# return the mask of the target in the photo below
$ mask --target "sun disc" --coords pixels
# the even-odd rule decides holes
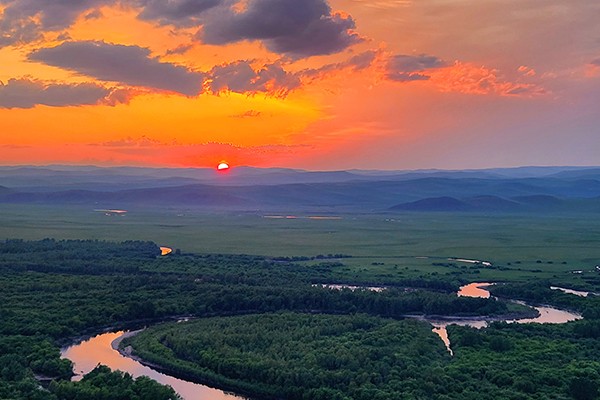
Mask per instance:
[[[223,162],[222,162],[217,166],[217,170],[221,171],[229,169],[229,165],[227,163]]]

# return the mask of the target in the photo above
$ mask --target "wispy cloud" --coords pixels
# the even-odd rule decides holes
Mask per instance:
[[[438,69],[431,74],[431,81],[438,89],[448,92],[456,92],[468,94],[484,95],[489,94],[505,96],[535,96],[549,94],[546,90],[540,86],[534,83],[513,82],[502,78],[497,70],[483,66],[478,66],[468,63],[456,61],[455,63],[445,68]]]
[[[256,118],[261,116],[262,114],[262,112],[254,110],[249,110],[242,113],[233,115],[230,117],[235,118]]]

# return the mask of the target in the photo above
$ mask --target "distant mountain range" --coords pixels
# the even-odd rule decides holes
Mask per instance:
[[[464,212],[554,212],[587,211],[600,212],[600,167],[530,167],[456,171],[434,170],[410,171],[331,171],[317,172],[291,169],[239,167],[224,173],[209,169],[179,169],[159,168],[72,166],[20,166],[16,167],[0,167],[0,203],[74,204],[105,208],[170,206],[178,207],[244,210],[311,210],[377,212],[408,212],[431,211]]]

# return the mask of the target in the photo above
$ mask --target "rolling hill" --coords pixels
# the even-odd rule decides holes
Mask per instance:
[[[97,208],[152,207],[177,207],[246,210],[317,210],[365,212],[404,211],[493,212],[561,212],[599,209],[600,189],[600,177],[596,178],[598,168],[566,168],[562,171],[556,167],[507,170],[455,171],[337,171],[316,172],[288,169],[235,168],[225,174],[206,169],[186,169],[115,167],[111,168],[50,166],[46,167],[0,167],[0,203],[26,204],[81,205]]]

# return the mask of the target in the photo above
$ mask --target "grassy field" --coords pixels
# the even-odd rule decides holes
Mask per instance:
[[[240,253],[276,256],[311,256],[341,253],[354,256],[343,261],[351,272],[377,271],[378,275],[393,274],[445,274],[453,270],[477,280],[518,280],[553,277],[575,282],[582,277],[570,271],[583,270],[588,276],[600,260],[600,214],[565,215],[478,215],[463,213],[426,213],[339,215],[340,219],[311,219],[299,214],[296,218],[267,218],[261,213],[216,213],[171,209],[156,210],[132,209],[124,216],[106,215],[90,208],[0,205],[0,238],[40,239],[47,237],[58,238],[124,240],[148,240],[187,252],[216,253]],[[447,261],[451,257],[486,261],[508,268],[503,271],[478,267],[466,262]],[[439,266],[431,263],[456,263],[457,267]]]

